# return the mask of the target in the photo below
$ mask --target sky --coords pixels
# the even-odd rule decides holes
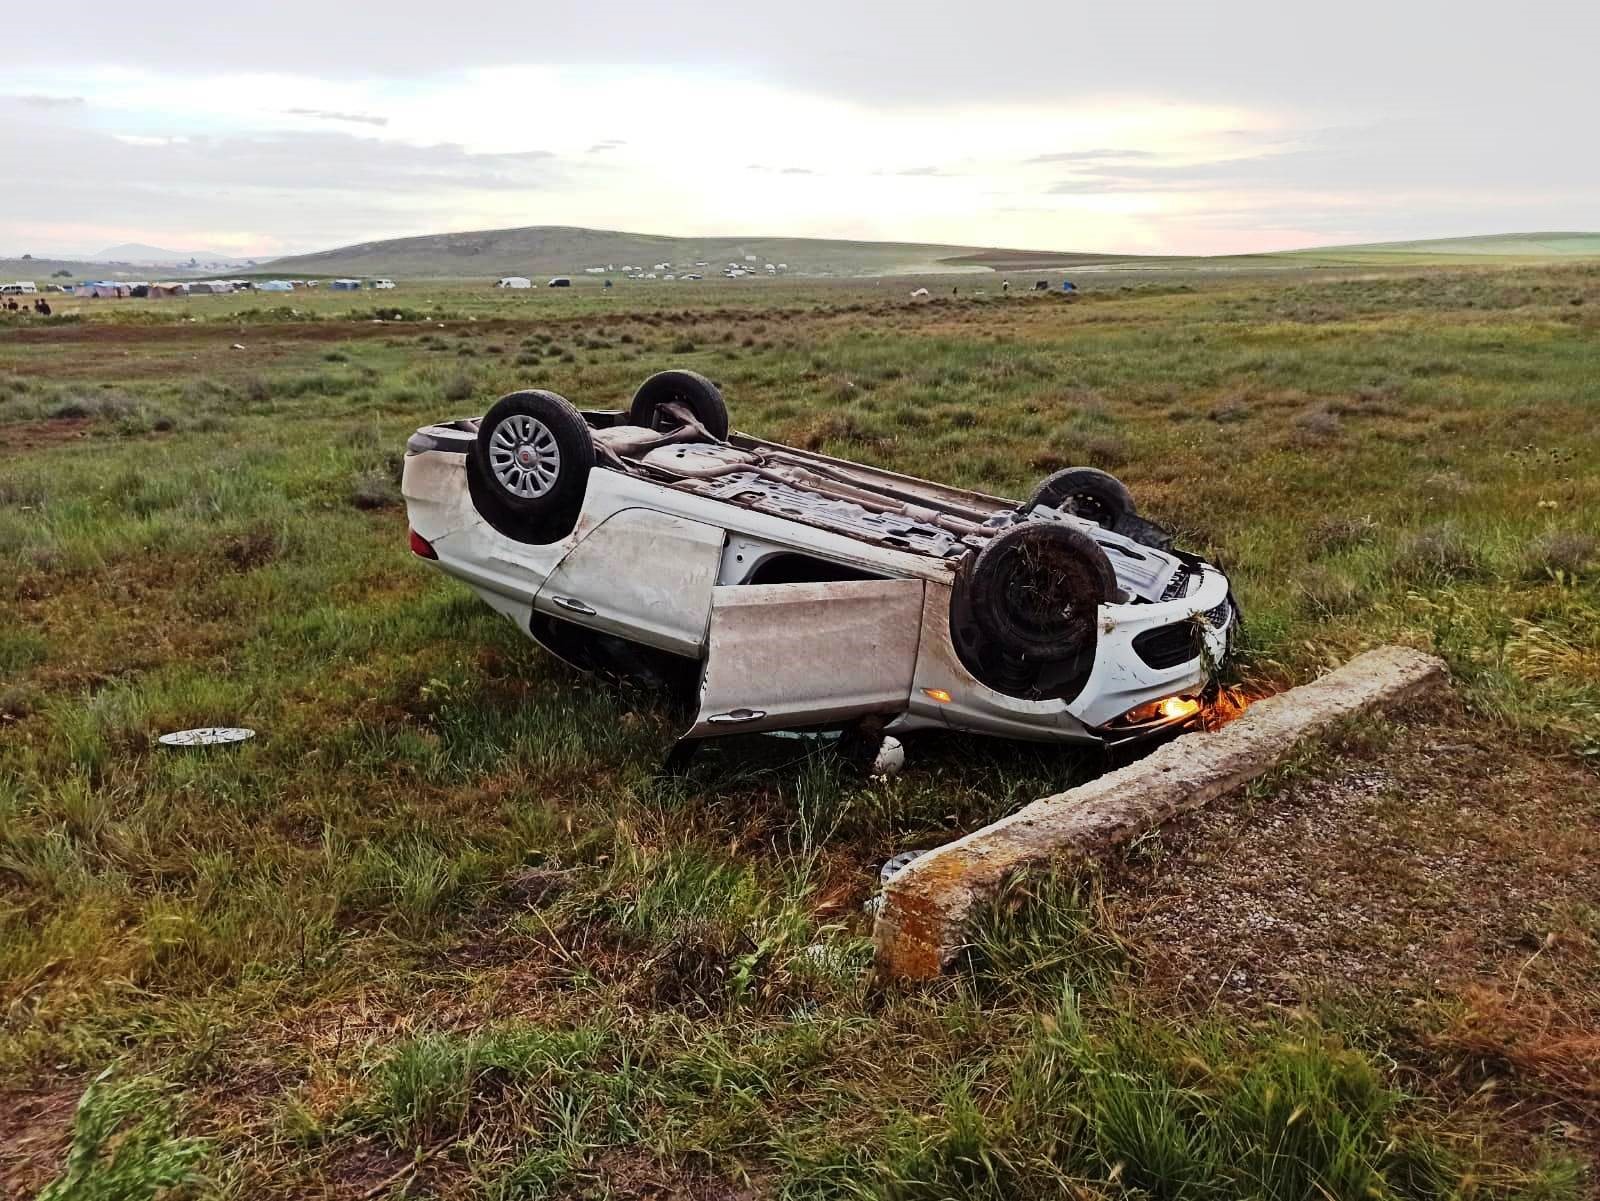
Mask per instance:
[[[1401,0],[1083,3],[1078,0],[784,0],[490,2],[287,0],[242,5],[82,0],[76,4],[9,4],[0,45],[0,255],[80,255],[125,242],[262,257],[420,233],[550,224],[686,235],[822,236],[1083,251],[1214,254],[1478,233],[1600,229],[1600,162],[1593,123],[1600,112],[1600,3]]]

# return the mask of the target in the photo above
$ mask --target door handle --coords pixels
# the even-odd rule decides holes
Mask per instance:
[[[766,717],[766,711],[743,708],[739,708],[728,712],[712,715],[706,719],[709,724],[743,724]]]
[[[579,599],[560,596],[551,596],[551,602],[564,610],[584,615],[596,615],[596,610]]]

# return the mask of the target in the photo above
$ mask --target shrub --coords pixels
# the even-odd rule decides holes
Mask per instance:
[[[1405,579],[1442,579],[1471,577],[1482,571],[1482,558],[1478,549],[1456,525],[1444,523],[1417,531],[1403,543],[1395,560],[1396,571]]]
[[[349,501],[355,508],[369,511],[399,506],[402,498],[398,487],[391,477],[381,472],[373,471],[361,475],[353,486],[349,495]]]
[[[1312,566],[1303,573],[1299,582],[1303,607],[1312,614],[1324,618],[1350,612],[1358,606],[1362,597],[1362,591],[1357,581],[1345,573],[1319,566]]]
[[[1551,530],[1539,537],[1527,548],[1523,563],[1523,577],[1532,580],[1556,577],[1570,579],[1576,578],[1592,571],[1600,560],[1600,539],[1586,531],[1576,530]]]

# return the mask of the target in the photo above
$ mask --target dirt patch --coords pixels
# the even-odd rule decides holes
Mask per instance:
[[[82,1085],[76,1084],[45,1092],[0,1092],[0,1198],[8,1200],[34,1197],[60,1170],[69,1141],[73,1113],[82,1091]]]
[[[17,454],[84,437],[95,420],[90,417],[65,417],[0,426],[0,455]]]
[[[1130,853],[1113,888],[1112,907],[1123,929],[1143,946],[1150,979],[1181,993],[1252,1003],[1296,1004],[1319,995],[1359,991],[1366,998],[1434,996],[1517,973],[1537,954],[1551,967],[1594,939],[1580,928],[1600,890],[1600,804],[1592,774],[1530,745],[1517,746],[1502,731],[1472,726],[1462,714],[1412,713],[1394,727],[1388,746],[1346,746],[1328,766],[1263,798],[1239,798],[1175,825]]]

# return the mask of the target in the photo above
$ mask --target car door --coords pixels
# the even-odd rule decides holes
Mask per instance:
[[[699,738],[739,732],[833,725],[871,714],[895,714],[907,708],[919,643],[924,586],[923,581],[894,579],[718,586],[712,590],[710,623],[698,716],[687,737]]]
[[[673,653],[699,658],[702,653],[724,538],[721,528],[644,508],[624,508],[610,515],[579,541],[548,576],[533,599],[536,611]]]

